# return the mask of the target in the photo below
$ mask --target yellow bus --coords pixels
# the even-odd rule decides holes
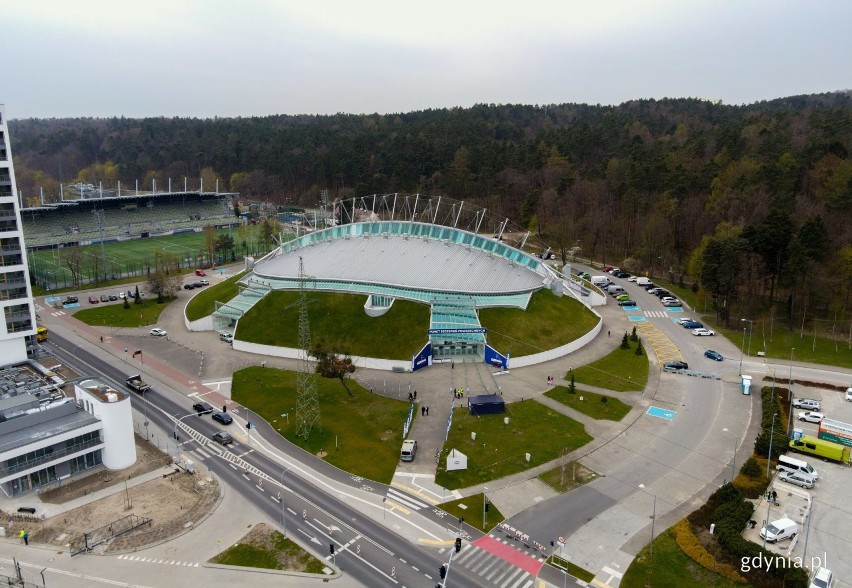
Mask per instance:
[[[48,340],[48,330],[46,327],[40,326],[37,328],[36,337],[37,341],[42,342]]]

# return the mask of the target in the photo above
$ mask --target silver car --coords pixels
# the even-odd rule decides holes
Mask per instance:
[[[795,398],[793,401],[793,406],[796,408],[800,408],[808,410],[819,411],[821,410],[821,405],[819,401],[814,399],[802,398]]]
[[[806,489],[812,489],[815,483],[814,478],[805,472],[788,472],[784,471],[779,474],[778,478],[783,481],[799,486]]]

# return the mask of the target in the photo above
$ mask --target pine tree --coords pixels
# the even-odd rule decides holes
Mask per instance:
[[[636,326],[633,326],[631,337],[630,336],[631,340],[635,342],[639,340],[637,333],[637,331]]]
[[[625,332],[620,346],[621,349],[629,349],[630,345],[629,344],[628,336],[627,332]]]

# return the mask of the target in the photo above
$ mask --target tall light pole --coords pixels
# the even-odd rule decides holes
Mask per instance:
[[[742,376],[743,370],[742,371],[743,357],[745,345],[745,335],[746,329],[747,328],[743,327],[743,331],[741,347],[741,356],[739,368],[739,372],[740,376]]]
[[[197,413],[188,413],[176,419],[174,425],[174,429],[173,436],[176,442],[176,446],[175,457],[176,461],[179,456],[179,442],[177,432],[177,426],[182,420],[191,416],[196,416]]]
[[[731,467],[732,469],[732,473],[731,482],[733,482],[735,475],[735,470],[736,454],[738,443],[738,439],[735,434],[733,435],[734,443],[732,458],[732,463]],[[729,432],[727,428],[725,428],[721,431],[725,432]]]
[[[748,353],[750,357],[750,349],[752,337],[753,324],[755,321],[751,319],[743,318],[742,317],[741,322],[748,322],[749,324],[749,332],[748,349]]]
[[[483,491],[483,531],[485,530],[487,518],[487,505],[488,501],[487,496],[487,490],[488,490],[487,486],[483,486]]]
[[[653,545],[655,534],[656,505],[656,494],[652,494],[653,502],[652,513],[651,538],[649,546],[649,555],[653,558]],[[650,494],[645,490],[645,485],[640,483],[638,487],[641,490],[646,494]]]
[[[793,354],[796,348],[791,348],[790,368],[789,375],[788,402],[789,406],[788,413],[789,411],[788,424],[788,434],[792,439],[792,423],[793,407],[792,402],[794,397],[793,390],[792,368]]]
[[[777,413],[774,413],[773,416],[770,436],[769,449],[767,461],[767,472],[766,477],[769,478],[770,476],[771,454],[772,450],[772,443],[774,435],[774,426],[776,417],[778,416]]]
[[[794,383],[792,376],[793,362],[793,358],[795,347],[791,348],[791,352],[789,370],[789,374],[790,394],[792,400],[793,394]]]

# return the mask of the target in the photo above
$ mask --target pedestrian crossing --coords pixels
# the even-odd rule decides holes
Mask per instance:
[[[461,551],[452,561],[452,565],[459,565],[480,578],[483,585],[487,584],[503,588],[528,588],[533,585],[538,571],[543,564],[543,558],[528,555],[517,550],[502,540],[489,535],[475,542],[463,546]]]
[[[391,487],[387,491],[386,496],[387,500],[400,505],[410,510],[416,511],[424,508],[431,507],[432,505],[422,501],[409,494],[401,492]]]
[[[164,558],[150,557],[145,557],[129,554],[117,555],[117,559],[121,560],[148,563],[152,563],[168,565],[173,565],[187,567],[199,567],[199,563],[197,562],[174,560]]]
[[[666,311],[660,311],[654,310],[652,311],[644,311],[645,315],[652,318],[670,318]]]

